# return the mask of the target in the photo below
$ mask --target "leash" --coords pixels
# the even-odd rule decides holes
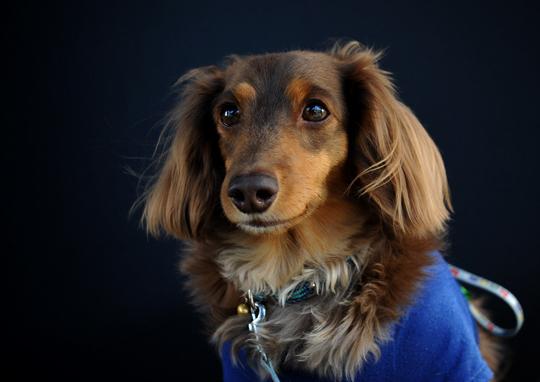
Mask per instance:
[[[493,334],[504,337],[511,337],[516,335],[520,330],[523,324],[524,320],[523,310],[516,297],[509,291],[503,287],[495,283],[457,267],[448,264],[451,272],[456,279],[460,281],[477,287],[485,290],[500,298],[511,307],[515,315],[517,323],[514,329],[505,329],[496,325],[483,314],[470,302],[471,296],[463,286],[462,291],[467,299],[470,311],[480,325]]]
[[[250,306],[252,321],[248,325],[249,330],[255,334],[255,338],[257,342],[257,349],[261,357],[260,361],[262,366],[267,371],[274,382],[280,382],[280,381],[275,371],[271,360],[269,360],[267,356],[259,342],[258,329],[258,325],[263,322],[266,316],[266,310],[263,304],[254,300],[251,290],[248,290],[248,302]]]

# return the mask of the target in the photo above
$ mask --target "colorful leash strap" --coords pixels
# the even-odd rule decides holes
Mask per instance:
[[[487,330],[498,336],[507,337],[511,337],[516,335],[522,327],[524,320],[524,316],[522,308],[515,296],[505,288],[495,283],[481,277],[449,264],[450,271],[457,280],[477,287],[485,290],[497,296],[505,301],[512,309],[515,315],[517,323],[516,327],[513,329],[505,329],[496,325],[484,315],[469,301],[469,307],[469,309],[479,324]],[[465,289],[464,293],[470,301],[470,297]]]

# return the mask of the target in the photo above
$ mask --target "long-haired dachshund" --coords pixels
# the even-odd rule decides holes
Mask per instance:
[[[463,298],[438,250],[442,249],[450,205],[444,165],[437,147],[409,108],[398,100],[390,75],[377,66],[380,54],[352,42],[343,45],[337,44],[328,52],[299,51],[231,59],[221,68],[213,66],[192,70],[179,80],[180,101],[168,118],[165,149],[158,161],[159,168],[141,200],[144,205],[143,220],[149,232],[158,236],[162,231],[188,243],[181,266],[196,305],[212,330],[212,340],[222,351],[225,380],[247,380],[271,377],[285,381],[339,380],[416,381],[488,381],[498,366],[492,347],[477,330]]]

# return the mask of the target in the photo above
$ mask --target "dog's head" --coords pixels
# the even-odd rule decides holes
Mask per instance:
[[[249,234],[278,234],[298,225],[335,198],[354,198],[380,223],[382,228],[393,234],[421,236],[441,232],[448,217],[448,192],[444,167],[436,146],[411,111],[398,100],[389,75],[376,66],[379,55],[353,42],[342,47],[337,46],[327,53],[297,51],[233,59],[224,70],[214,67],[195,69],[180,79],[181,101],[171,114],[168,125],[173,130],[160,170],[144,197],[146,202],[143,216],[150,232],[157,233],[162,229],[180,238],[202,239],[209,222],[225,218]]]

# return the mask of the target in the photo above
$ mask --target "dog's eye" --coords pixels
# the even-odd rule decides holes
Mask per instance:
[[[303,119],[309,121],[318,122],[326,119],[329,113],[324,105],[318,102],[310,102],[304,109],[302,115]]]
[[[227,105],[222,109],[221,114],[221,122],[226,126],[230,126],[234,125],[238,123],[240,119],[240,112],[239,110],[236,106],[232,105]]]

